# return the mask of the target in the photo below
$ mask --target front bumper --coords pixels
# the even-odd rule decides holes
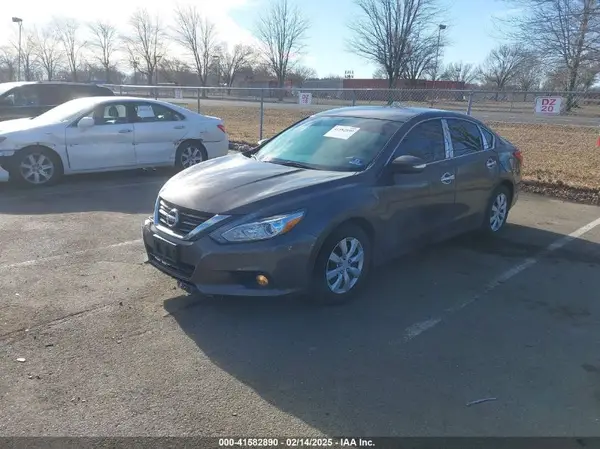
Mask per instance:
[[[317,240],[315,236],[293,232],[260,242],[223,244],[218,243],[205,234],[193,241],[183,241],[165,234],[158,230],[151,219],[147,219],[142,228],[143,239],[149,263],[162,272],[179,281],[187,290],[194,289],[206,295],[241,296],[280,296],[300,292],[308,288],[312,275],[312,257]],[[176,260],[172,260],[160,255],[157,249],[157,239],[166,241],[177,246]],[[255,278],[260,274],[269,278],[269,284],[264,287],[258,285]]]

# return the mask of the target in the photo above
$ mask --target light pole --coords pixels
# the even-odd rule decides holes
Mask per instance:
[[[439,54],[441,42],[441,31],[446,29],[446,25],[442,24],[438,25],[438,37],[437,41],[436,54],[435,67],[433,79],[434,85],[433,87],[435,87],[435,83],[437,76],[438,67],[439,59]]]
[[[17,17],[12,17],[12,21],[13,23],[17,23],[19,28],[18,47],[18,65],[17,72],[18,70],[17,80],[21,82],[21,56],[22,52],[21,48],[22,30],[22,24],[23,20],[21,18]]]

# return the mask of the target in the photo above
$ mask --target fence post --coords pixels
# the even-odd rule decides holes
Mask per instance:
[[[264,113],[264,89],[261,89],[260,106],[260,117],[259,136],[259,140],[263,140],[263,133]]]
[[[352,106],[354,107],[356,104],[356,90],[353,90],[352,93]]]
[[[121,95],[122,97],[123,93],[123,87],[121,84],[119,87],[119,95]]]
[[[515,92],[512,92],[511,96],[510,111],[511,112],[513,112],[514,104],[514,100]]]
[[[472,90],[469,94],[467,110],[467,115],[471,115],[473,98],[474,93]]]
[[[197,89],[197,112],[200,113],[200,89]]]

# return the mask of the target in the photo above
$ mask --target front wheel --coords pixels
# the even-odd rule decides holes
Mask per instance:
[[[314,294],[312,298],[321,304],[332,305],[342,304],[352,299],[365,282],[369,271],[371,259],[371,243],[369,237],[360,227],[353,225],[345,225],[334,231],[325,242],[317,258],[314,270]]]
[[[188,141],[181,144],[177,150],[175,163],[177,168],[181,169],[185,169],[202,162],[207,159],[207,155],[205,147],[200,142],[192,141]]]
[[[39,186],[47,186],[55,184],[59,181],[63,173],[62,165],[59,157],[50,150],[42,147],[34,147],[21,150],[13,156],[12,167],[10,170],[10,178],[21,184],[38,187]]]

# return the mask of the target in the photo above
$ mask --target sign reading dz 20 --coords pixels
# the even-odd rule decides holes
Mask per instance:
[[[535,106],[535,114],[552,114],[559,115],[561,112],[563,97],[551,97],[536,97]]]

